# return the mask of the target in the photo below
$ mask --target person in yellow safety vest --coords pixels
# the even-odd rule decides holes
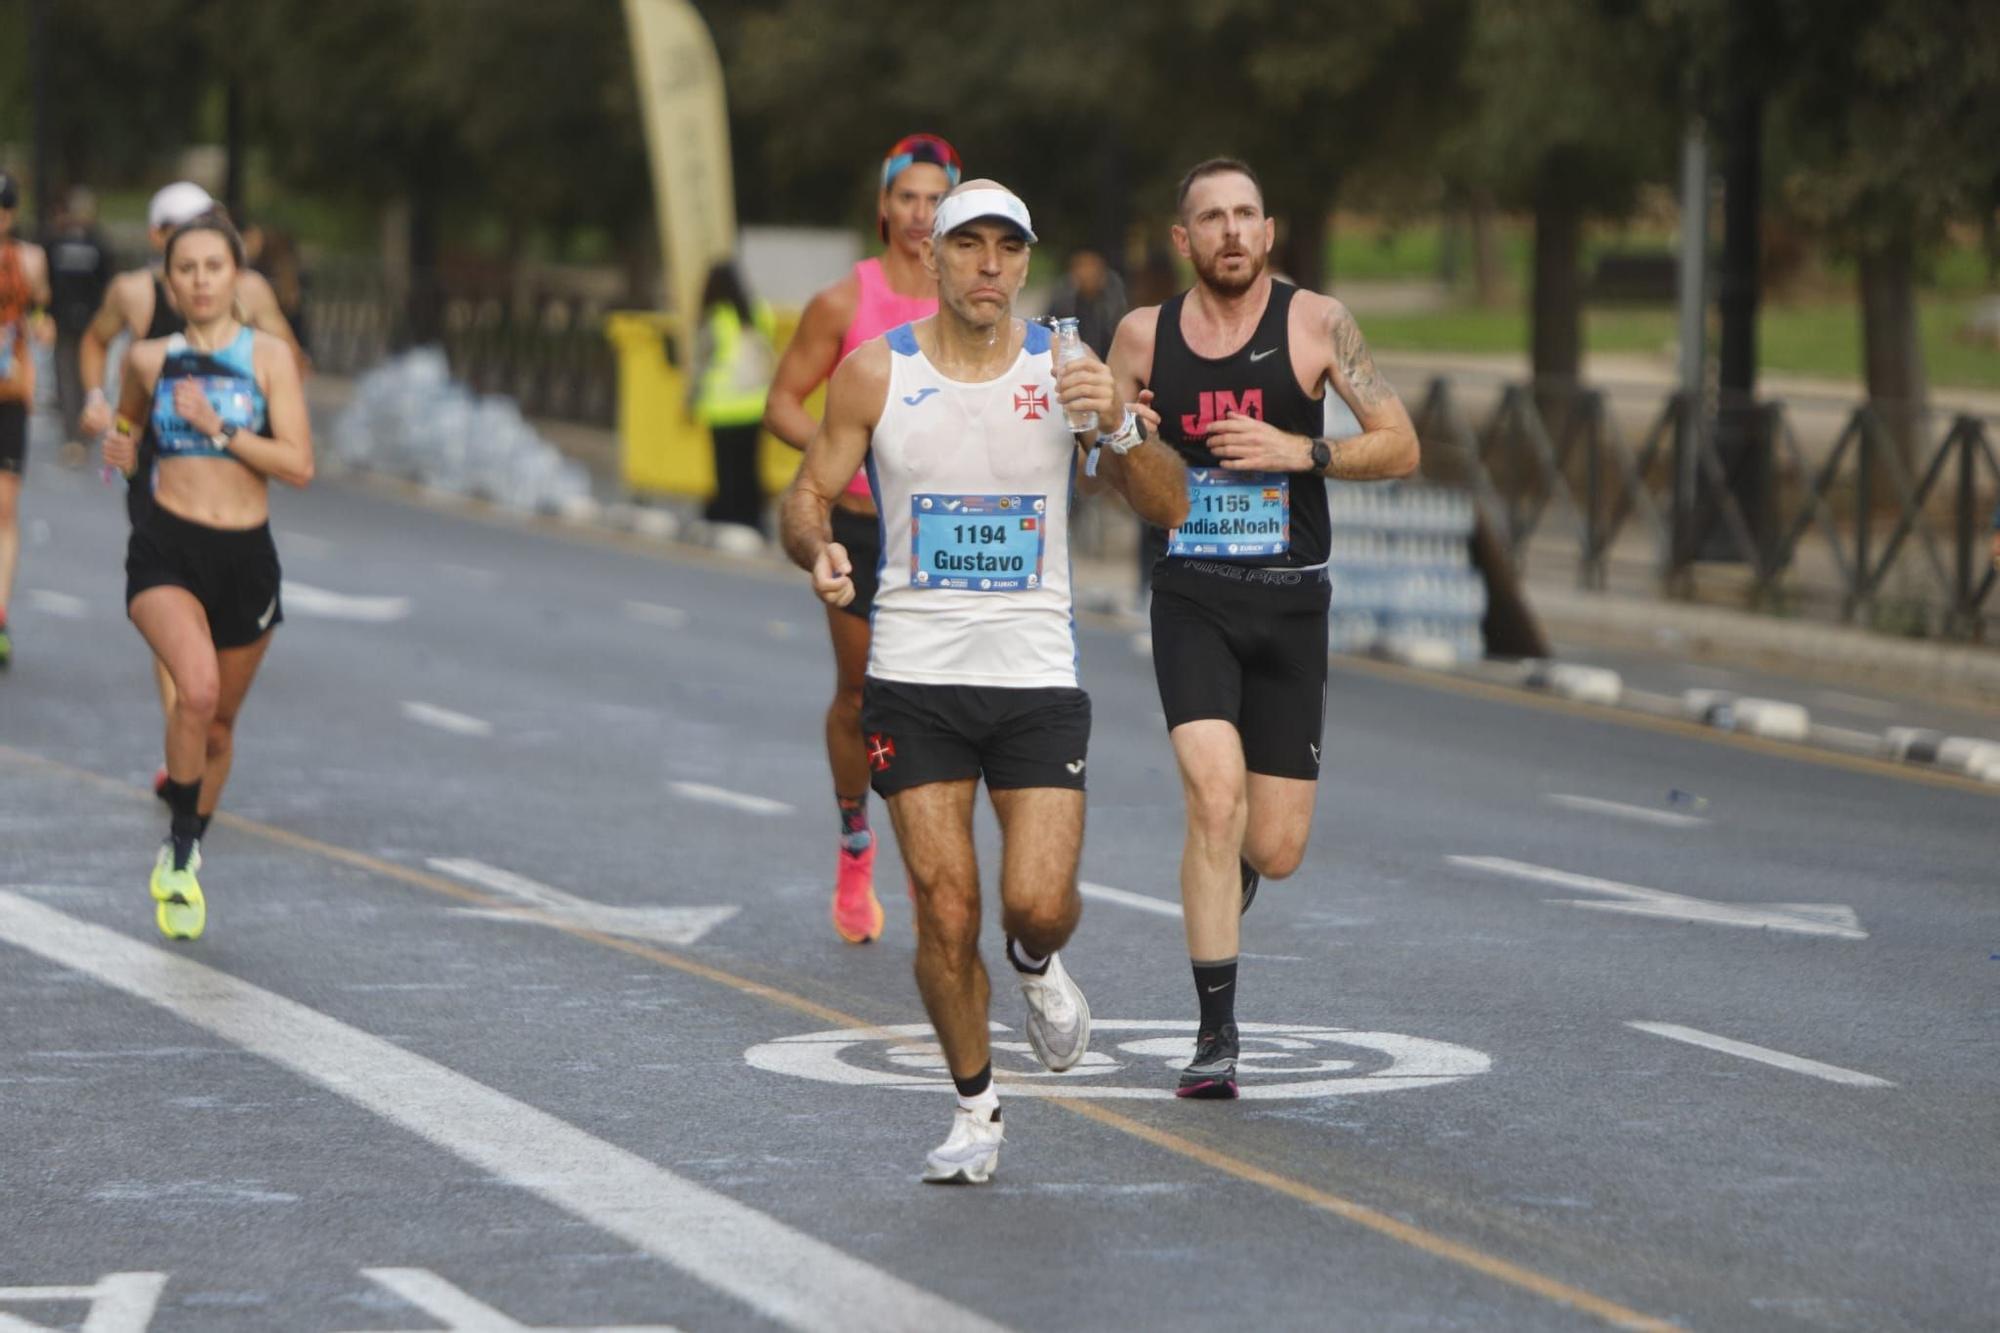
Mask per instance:
[[[754,531],[760,542],[765,534],[764,500],[758,479],[757,450],[767,391],[775,363],[773,315],[767,304],[752,300],[733,261],[721,261],[709,271],[702,299],[702,320],[689,373],[689,407],[692,416],[711,431],[717,487],[703,514],[710,523],[734,525]],[[718,545],[735,546],[743,540],[719,535]]]

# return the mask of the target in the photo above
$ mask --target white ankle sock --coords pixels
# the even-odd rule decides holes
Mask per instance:
[[[999,1100],[996,1089],[990,1083],[987,1088],[979,1094],[970,1098],[957,1094],[957,1104],[960,1108],[982,1114],[988,1114],[998,1110]]]

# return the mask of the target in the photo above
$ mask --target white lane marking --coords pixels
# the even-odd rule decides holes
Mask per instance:
[[[520,902],[533,911],[473,909],[455,909],[465,914],[493,920],[535,923],[541,917],[603,933],[676,946],[687,946],[696,943],[709,931],[736,915],[740,909],[734,906],[678,907],[625,907],[598,903],[476,860],[460,858],[431,858],[426,862],[432,869],[486,888]]]
[[[363,596],[343,594],[287,579],[281,583],[286,611],[315,617],[364,623],[389,623],[407,618],[412,608],[410,598],[395,596]]]
[[[490,737],[495,727],[489,721],[423,702],[406,700],[401,703],[401,714],[408,719],[441,730],[471,737]]]
[[[1880,718],[1895,717],[1907,711],[1907,706],[1885,700],[1830,690],[1819,690],[1813,695],[1817,700],[1832,708]]]
[[[676,781],[668,784],[670,791],[685,799],[724,807],[748,813],[766,816],[780,816],[794,813],[794,806],[775,800],[701,783]]]
[[[104,1275],[91,1287],[60,1286],[0,1288],[0,1303],[89,1302],[90,1308],[81,1326],[85,1333],[146,1333],[169,1275],[161,1272],[123,1272]],[[44,1327],[0,1312],[0,1333],[43,1333]]]
[[[477,1299],[435,1273],[419,1268],[371,1268],[361,1270],[363,1275],[446,1326],[447,1333],[528,1333],[532,1328]],[[674,1326],[657,1324],[639,1325],[599,1326],[589,1330],[570,1330],[566,1333],[680,1333]],[[401,1333],[424,1333],[419,1330],[406,1330]]]
[[[1675,1024],[1645,1021],[1629,1021],[1626,1025],[1640,1031],[1751,1060],[1837,1083],[1857,1087],[1896,1087],[1894,1083],[1871,1075]]]
[[[509,1186],[525,1190],[730,1296],[766,1318],[795,1329],[867,1333],[887,1327],[972,1329],[997,1333],[1000,1326],[779,1221],[430,1060],[231,975],[0,890],[0,940],[133,996],[313,1082],[435,1145]]]
[[[1171,901],[1087,881],[1079,882],[1079,891],[1085,897],[1180,920],[1183,915],[1181,906]]]
[[[498,585],[501,577],[493,570],[448,562],[440,562],[438,566],[439,571],[451,579],[479,588],[490,588]]]
[[[1290,1100],[1420,1089],[1457,1081],[1490,1071],[1492,1058],[1477,1049],[1409,1035],[1308,1025],[1247,1022],[1238,1024],[1243,1046],[1239,1067],[1251,1072],[1240,1093],[1246,1100]],[[1175,1076],[1192,1058],[1197,1023],[1183,1020],[1148,1021],[1093,1019],[1093,1032],[1121,1034],[1099,1043],[1072,1069],[1056,1076],[1042,1067],[1029,1044],[999,1024],[991,1024],[995,1072],[1008,1095],[1146,1100],[1173,1099]],[[745,1052],[746,1062],[759,1070],[822,1082],[930,1093],[950,1087],[950,1075],[930,1024],[910,1024],[877,1029],[843,1029],[798,1035],[760,1044]],[[1122,1074],[1127,1081],[1105,1082]]]
[[[1600,814],[1664,827],[1685,828],[1704,826],[1710,821],[1705,817],[1682,814],[1581,795],[1546,793],[1544,799],[1554,805],[1581,812]]]
[[[628,600],[623,603],[625,616],[635,622],[677,629],[685,626],[689,621],[689,614],[683,609],[641,601]]]
[[[27,600],[30,606],[43,613],[60,618],[78,620],[86,618],[88,614],[88,605],[84,599],[58,591],[38,588],[27,590]]]
[[[1736,904],[1716,902],[1494,857],[1447,856],[1448,862],[1459,867],[1622,899],[1614,903],[1567,900],[1548,900],[1556,904],[1601,911],[1611,911],[1678,921],[1763,929],[1857,940],[1868,938],[1868,932],[1859,927],[1857,914],[1847,905],[1790,903]]]

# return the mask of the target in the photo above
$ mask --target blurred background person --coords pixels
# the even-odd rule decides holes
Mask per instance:
[[[63,212],[47,246],[56,339],[54,365],[64,442],[58,456],[65,467],[80,468],[88,457],[79,421],[85,400],[80,365],[81,340],[115,272],[114,258],[98,227],[96,197],[89,189],[78,187],[69,191]]]
[[[7,617],[20,546],[18,506],[35,385],[34,367],[29,337],[31,312],[47,305],[49,299],[47,259],[41,248],[14,235],[21,193],[13,176],[0,170],[0,668],[10,664],[12,647]]]
[[[765,536],[764,503],[758,476],[758,444],[774,362],[774,315],[765,303],[751,299],[735,261],[725,259],[709,269],[703,293],[701,321],[688,374],[690,414],[711,431],[716,487],[703,516],[717,526],[716,544],[725,549],[761,550]]]
[[[1098,251],[1085,247],[1071,253],[1065,273],[1052,296],[1046,313],[1051,318],[1077,318],[1081,339],[1101,359],[1106,357],[1118,324],[1129,307],[1125,285],[1121,277]]]
[[[295,237],[288,230],[252,223],[242,230],[247,258],[252,271],[262,276],[269,284],[279,310],[289,324],[302,357],[302,366],[309,366],[311,346],[307,305],[309,279]]]

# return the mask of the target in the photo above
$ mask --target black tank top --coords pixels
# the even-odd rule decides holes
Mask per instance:
[[[1233,410],[1266,422],[1283,431],[1318,438],[1325,434],[1323,401],[1301,390],[1292,367],[1288,331],[1289,308],[1298,288],[1291,284],[1273,281],[1264,314],[1251,337],[1231,355],[1213,359],[1199,356],[1188,347],[1181,333],[1181,316],[1187,293],[1175,295],[1160,307],[1149,386],[1161,418],[1160,435],[1193,468],[1214,468],[1218,462],[1202,441],[1210,423]],[[1324,564],[1328,557],[1330,525],[1325,483],[1309,471],[1290,475],[1291,532],[1288,552],[1268,557],[1234,560],[1230,564],[1271,567],[1310,567]],[[1157,572],[1169,573],[1183,561],[1169,555],[1160,561]]]
[[[151,279],[154,291],[154,302],[151,320],[143,337],[150,340],[186,331],[186,321],[172,304],[165,288],[158,276],[154,275]]]

